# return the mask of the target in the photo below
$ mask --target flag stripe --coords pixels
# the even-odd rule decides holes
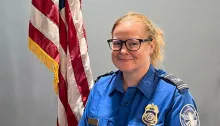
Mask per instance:
[[[87,81],[90,90],[93,85],[94,82],[93,81],[92,74],[90,66],[90,62],[89,60],[87,44],[86,39],[86,35],[85,30],[83,24],[83,18],[81,9],[81,5],[79,1],[77,0],[69,0],[70,10],[73,18],[73,22],[77,32],[77,34],[76,34],[79,41],[80,52],[84,69],[86,75]]]
[[[61,73],[60,72],[59,70],[59,80],[60,78],[59,83],[59,96],[60,100],[64,107],[67,115],[67,120],[68,126],[73,126],[78,123],[75,116],[68,103],[67,98],[68,100],[67,88],[66,83]]]
[[[66,41],[67,37],[67,33],[66,28],[65,18],[66,17],[62,16],[66,14],[62,14],[62,12],[65,13],[64,10],[63,8],[61,11],[60,17],[59,15],[60,19],[60,24],[59,25],[60,31],[59,29],[60,37],[60,44],[63,49],[66,55],[67,51],[67,39]]]
[[[72,111],[74,112],[77,119],[79,122],[79,120],[81,116],[81,115],[80,111],[74,111],[77,110],[81,110],[84,108],[83,104],[81,96],[80,98],[80,93],[78,89],[74,73],[73,69],[71,59],[68,48],[67,50],[67,73],[68,79],[67,77],[68,87],[68,95],[71,96],[76,96],[74,97],[68,97],[68,102],[70,106]],[[78,100],[79,98],[80,100],[79,102]],[[78,103],[76,102],[78,101]]]
[[[58,26],[59,24],[59,12],[58,5],[53,2],[54,1],[48,0],[32,0],[32,3],[37,9],[51,20]]]
[[[92,73],[91,71],[89,58],[88,54],[88,50],[86,40],[86,35],[84,29],[83,22],[83,18],[81,8],[81,1],[75,0],[69,0],[70,10],[73,18],[73,22],[77,32],[77,35],[79,42],[80,51],[83,65],[86,76],[89,89],[92,87],[94,82],[93,83]]]
[[[57,124],[59,126],[59,125],[62,126],[68,126],[67,121],[67,117],[65,109],[62,103],[58,97],[58,108],[60,109],[58,109]]]
[[[77,114],[75,113],[74,113],[73,109],[70,103],[75,103],[75,101],[70,101],[71,98],[77,98],[79,95],[80,97],[79,93],[75,95],[70,92],[70,88],[74,86],[71,82],[74,82],[72,81],[67,81],[70,79],[74,79],[74,75],[70,76],[68,71],[73,71],[71,65],[68,65],[69,60],[72,60],[66,55],[67,51],[67,44],[66,31],[65,19],[66,18],[62,15],[65,14],[64,7],[60,12],[60,44],[61,46],[59,52],[60,50],[60,66],[61,74],[64,79],[66,83],[64,84],[68,87],[66,91],[67,92],[62,92],[67,94],[66,103],[66,105],[64,105],[64,108],[66,111],[67,121],[69,126],[73,125],[77,125],[78,120],[75,115]],[[75,92],[79,92],[76,87],[74,91]],[[67,117],[72,117],[70,116],[75,116],[71,118],[75,118],[73,120],[70,118]],[[62,99],[62,94],[58,96]],[[60,108],[58,109],[64,109],[62,108]],[[70,112],[68,112],[69,109]],[[75,97],[70,97],[73,96]],[[72,121],[75,120],[74,122]],[[60,118],[62,118],[61,116]]]
[[[30,19],[31,24],[37,29],[46,37],[57,46],[58,49],[59,43],[59,29],[57,25],[48,18],[32,5],[31,10],[31,14],[32,12]]]
[[[77,33],[73,22],[74,17],[72,18],[71,19],[72,15],[71,12],[69,5],[74,3],[71,0],[71,3],[69,3],[67,2],[70,2],[66,0],[66,5],[67,3],[69,4],[66,7],[65,5],[66,11],[66,19],[68,27],[72,31],[68,30],[68,34],[69,46],[70,56],[73,68],[75,78],[79,91],[80,91],[83,103],[85,106],[89,93],[89,88],[86,76],[83,65],[80,52],[79,41],[77,37]]]
[[[84,23],[83,26],[83,35],[86,40],[87,37],[86,32],[84,27]],[[87,40],[86,41],[87,43]]]
[[[61,64],[65,64],[67,65],[65,66],[61,65],[61,70],[63,67],[67,67],[67,71],[62,71],[62,75],[64,75],[64,72],[67,72],[67,76],[68,76],[67,80],[68,88],[68,95],[71,96],[76,96],[74,97],[68,97],[68,102],[78,121],[79,121],[82,114],[82,111],[84,107],[83,104],[81,96],[80,98],[80,93],[77,86],[75,79],[71,62],[71,59],[69,54],[69,50],[68,49],[67,56],[63,56],[66,54],[62,54],[62,50],[60,53],[61,57],[65,57],[67,58],[67,62],[63,63],[62,58],[61,60]],[[64,23],[66,19],[65,16],[65,8],[63,8],[60,12],[61,17],[60,21],[62,26],[62,28],[59,29],[62,30],[63,28],[66,24]],[[65,39],[61,39],[60,42],[63,46],[62,47],[66,46],[61,43],[64,43]],[[66,31],[65,29],[64,32],[62,31],[61,35],[60,36],[61,38],[62,33],[67,32]]]
[[[55,59],[58,55],[59,53],[57,49],[56,45],[55,45],[48,39],[38,30],[30,23],[29,24],[29,37],[41,47],[51,58]]]
[[[67,57],[62,49],[60,49],[61,62],[61,72],[63,76],[64,77],[68,77],[66,81],[67,83],[68,104],[69,104],[71,110],[75,116],[78,122],[82,114],[78,109],[75,108],[79,108],[80,105],[82,110],[84,106],[83,105],[81,98],[79,98],[80,96],[79,90],[78,90],[77,86],[73,72],[73,70],[69,53],[69,51],[67,48]],[[66,8],[64,8],[59,12],[61,13],[60,16],[61,17],[60,22],[62,26],[62,29],[60,26],[60,32],[63,32],[60,35],[60,37],[61,37],[63,33],[66,33],[66,27],[64,30],[65,24],[65,11],[62,11]],[[60,44],[61,42],[62,47],[65,47],[67,45],[66,36],[65,34],[62,40],[62,38],[60,38]],[[78,104],[77,99],[80,99],[81,103],[79,103]],[[70,97],[70,96],[74,96],[75,97]]]
[[[59,0],[50,0],[52,1],[57,5],[55,6],[59,7]]]
[[[64,78],[65,83],[60,83],[60,85],[63,85],[67,87],[65,91],[66,92],[60,92],[59,97],[58,95],[59,99],[64,99],[63,96],[67,96],[65,98],[65,105],[64,103],[62,108],[62,106],[58,106],[58,110],[60,111],[64,111],[63,109],[65,109],[65,114],[65,118],[61,115],[58,114],[59,120],[60,120],[59,124],[62,126],[67,126],[71,124],[67,123],[68,122],[68,118],[66,117],[69,117],[73,114],[69,114],[67,111],[68,101],[68,95],[67,91],[69,87],[68,86],[67,79],[66,81],[67,77],[67,58],[66,54],[67,52],[67,48],[66,27],[64,22],[65,20],[66,19],[61,16],[63,16],[62,11],[66,10],[65,9],[64,7],[61,11],[60,9],[60,14],[59,18],[60,20],[59,25],[60,41],[60,45],[61,45],[59,49],[60,53],[60,68],[61,72],[60,70],[63,80]],[[61,122],[63,119],[63,121],[65,120],[66,122]],[[65,94],[62,94],[63,93]],[[75,117],[74,118],[75,120]]]

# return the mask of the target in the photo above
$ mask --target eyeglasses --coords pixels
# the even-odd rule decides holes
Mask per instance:
[[[140,39],[130,38],[132,39],[128,39],[124,41],[123,40],[115,39],[111,39],[107,40],[108,43],[111,50],[116,51],[118,51],[122,49],[122,46],[124,42],[126,47],[129,51],[135,51],[139,50],[142,42],[145,42],[152,41],[152,38],[144,39]]]

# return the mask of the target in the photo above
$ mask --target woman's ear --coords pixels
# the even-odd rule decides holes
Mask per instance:
[[[150,49],[150,53],[153,54],[156,44],[156,40],[154,38],[149,44]]]

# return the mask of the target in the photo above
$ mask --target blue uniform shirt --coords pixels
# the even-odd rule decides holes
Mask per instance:
[[[137,86],[129,87],[125,91],[123,87],[122,76],[122,72],[118,71],[113,74],[108,76],[102,77],[96,83],[90,93],[84,113],[79,123],[79,126],[88,126],[92,125],[107,126],[142,126],[146,125],[167,126],[187,126],[191,123],[191,126],[199,126],[199,119],[195,103],[188,89],[178,90],[176,86],[171,83],[173,82],[167,81],[163,78],[166,73],[161,70],[156,70],[151,64],[148,71],[138,84]]]

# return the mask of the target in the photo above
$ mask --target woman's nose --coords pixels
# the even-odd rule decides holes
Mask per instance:
[[[123,53],[127,53],[128,51],[127,47],[126,47],[125,43],[122,43],[122,46],[120,52]]]

